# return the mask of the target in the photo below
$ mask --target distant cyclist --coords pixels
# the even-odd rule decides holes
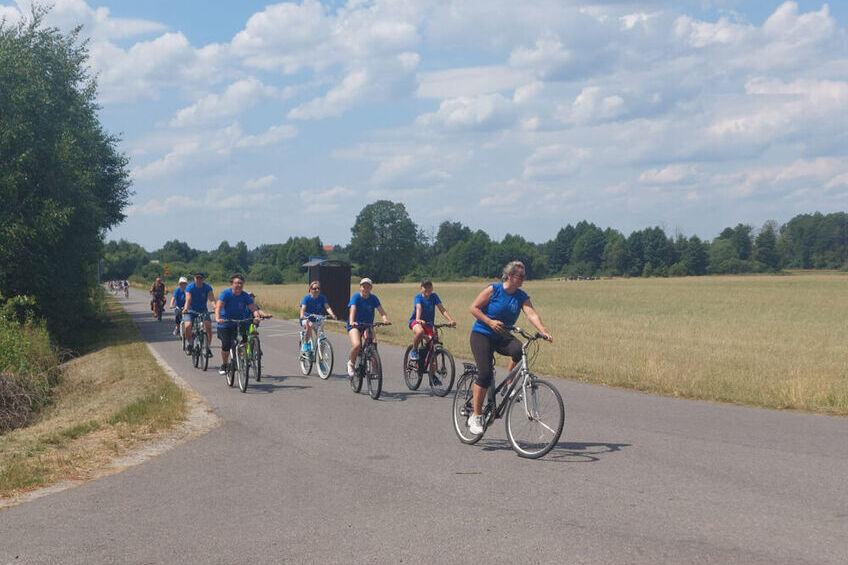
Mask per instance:
[[[412,349],[410,353],[410,359],[415,360],[419,359],[417,349],[424,336],[432,337],[434,331],[432,326],[435,322],[435,313],[436,307],[453,327],[456,324],[442,303],[438,295],[433,290],[433,282],[425,279],[421,284],[421,292],[415,296],[412,314],[408,324],[414,335]]]
[[[306,352],[311,343],[310,338],[313,327],[313,323],[309,318],[309,314],[320,315],[329,314],[332,319],[336,319],[336,316],[329,305],[327,298],[321,292],[321,287],[319,281],[312,281],[309,285],[309,293],[302,300],[300,308],[300,324],[304,328],[303,351]]]
[[[170,301],[169,308],[174,309],[175,317],[175,327],[172,335],[178,335],[180,323],[182,319],[182,310],[185,305],[186,299],[186,290],[188,283],[187,277],[180,277],[177,288],[175,288]]]
[[[211,325],[206,302],[216,304],[215,296],[212,287],[205,282],[206,277],[206,273],[195,273],[193,282],[186,287],[186,301],[183,308],[183,312],[185,323],[184,331],[187,338],[192,335],[193,324],[201,320],[207,335],[207,342],[206,357],[212,357],[212,353],[209,347],[212,338]]]
[[[167,287],[159,276],[155,280],[152,284],[149,291],[152,296],[150,304],[151,310],[153,310],[155,316],[154,303],[158,303],[160,309],[164,307],[165,301],[164,297],[167,291]]]
[[[258,324],[261,316],[266,314],[256,306],[251,295],[243,291],[244,277],[240,274],[235,274],[230,278],[231,287],[222,291],[216,304],[217,333],[221,343],[221,353],[222,363],[219,370],[219,374],[225,374],[228,366],[230,350],[234,342],[238,339],[239,333],[246,338],[251,321],[234,322],[230,320],[244,320],[253,316],[254,323]]]
[[[389,323],[387,316],[377,296],[371,293],[373,286],[371,279],[366,277],[360,280],[360,291],[351,298],[349,305],[349,323],[347,327],[351,344],[350,358],[347,364],[347,372],[350,377],[354,377],[355,363],[361,346],[362,334],[367,328],[358,326],[361,324],[373,324],[375,308],[381,315],[384,323]]]
[[[526,277],[525,265],[519,261],[512,261],[504,267],[501,283],[488,285],[477,297],[470,307],[470,312],[476,319],[471,332],[470,345],[478,370],[473,387],[473,414],[468,421],[469,431],[473,434],[483,433],[482,420],[482,410],[487,391],[492,382],[493,368],[492,364],[494,352],[511,357],[510,371],[522,358],[521,342],[509,332],[508,328],[514,325],[522,310],[528,319],[548,341],[552,339],[526,293],[520,289]]]

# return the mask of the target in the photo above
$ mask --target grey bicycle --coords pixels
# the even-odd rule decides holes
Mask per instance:
[[[483,433],[472,435],[467,422],[473,411],[472,397],[474,381],[479,369],[473,363],[464,363],[464,371],[457,384],[453,402],[452,413],[454,429],[461,442],[472,445],[478,442],[495,419],[505,417],[506,432],[509,443],[518,456],[535,459],[546,455],[559,441],[565,422],[565,407],[559,391],[548,382],[538,378],[529,370],[528,347],[535,346],[530,357],[535,358],[538,348],[537,340],[545,338],[542,334],[531,335],[516,327],[511,327],[510,331],[523,337],[525,341],[522,345],[522,359],[497,387],[489,386],[483,412]]]

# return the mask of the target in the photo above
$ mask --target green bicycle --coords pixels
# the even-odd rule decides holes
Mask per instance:
[[[258,327],[253,317],[239,320],[228,320],[240,325],[250,321],[250,325],[246,332],[240,331],[240,339],[236,339],[230,349],[230,361],[227,367],[226,376],[228,386],[233,387],[237,373],[239,388],[243,393],[247,391],[249,379],[252,372],[257,382],[261,381],[262,371],[262,353]],[[265,319],[273,317],[269,315],[259,317]]]

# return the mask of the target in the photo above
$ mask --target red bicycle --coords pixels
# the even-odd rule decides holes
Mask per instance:
[[[405,382],[410,390],[417,390],[422,382],[424,372],[428,374],[431,391],[435,396],[444,397],[449,393],[453,386],[455,375],[455,362],[451,353],[444,347],[439,338],[439,329],[449,327],[455,327],[450,324],[426,324],[434,329],[432,337],[425,336],[418,351],[418,359],[411,359],[412,345],[407,347],[403,360],[403,369]]]

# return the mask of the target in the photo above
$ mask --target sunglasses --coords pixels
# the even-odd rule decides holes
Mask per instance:
[[[320,292],[320,287],[310,287],[310,291],[312,291],[319,290]]]
[[[515,277],[521,280],[525,280],[526,276],[525,274],[520,274],[514,273],[509,276],[511,276]]]

